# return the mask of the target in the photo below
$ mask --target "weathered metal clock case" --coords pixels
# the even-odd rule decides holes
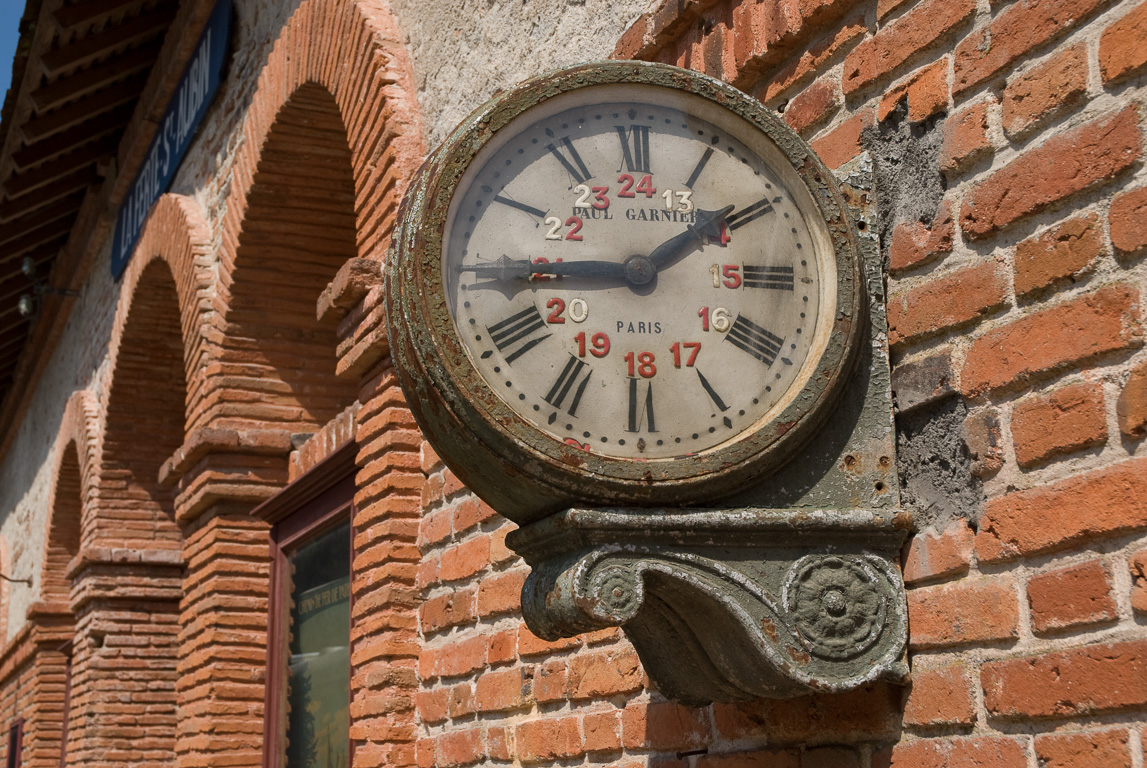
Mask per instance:
[[[506,540],[534,568],[523,590],[523,615],[534,633],[548,640],[608,626],[622,626],[663,694],[687,702],[793,696],[815,691],[842,691],[877,679],[906,680],[907,613],[897,558],[912,520],[899,509],[892,426],[881,259],[872,228],[872,174],[863,160],[846,170],[845,195],[812,150],[773,114],[739,91],[699,73],[643,62],[597,62],[535,78],[493,99],[464,121],[417,173],[404,197],[386,264],[387,317],[393,361],[407,400],[424,433],[454,472],[496,510],[522,526]],[[717,103],[757,127],[778,147],[811,193],[831,236],[837,278],[833,333],[812,377],[784,411],[727,446],[672,461],[627,460],[591,454],[550,437],[508,408],[475,371],[458,336],[444,296],[441,264],[443,232],[451,197],[470,162],[486,142],[518,115],[564,92],[615,83],[640,83],[685,91]]]
[[[604,62],[577,67],[531,80],[487,103],[467,119],[422,166],[407,192],[386,265],[392,355],[416,417],[445,460],[465,483],[504,515],[522,524],[576,504],[684,505],[726,497],[781,465],[822,425],[854,365],[865,309],[856,234],[831,174],[788,127],[756,101],[717,80],[687,70],[638,62]],[[441,269],[443,230],[450,202],[463,173],[483,145],[517,116],[548,99],[574,90],[615,83],[647,84],[697,95],[733,112],[766,134],[789,162],[811,194],[818,214],[828,226],[836,269],[836,299],[829,342],[802,390],[783,410],[724,445],[687,458],[641,460],[610,457],[573,447],[539,430],[505,405],[470,364],[446,304]]]

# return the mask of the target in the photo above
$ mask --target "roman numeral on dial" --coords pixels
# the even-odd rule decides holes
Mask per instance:
[[[656,432],[652,390],[652,382],[644,382],[645,386],[644,397],[640,396],[639,391],[641,383],[637,377],[629,378],[628,432],[635,433],[639,431],[639,424],[643,421],[647,421],[648,432]]]
[[[767,197],[762,199],[739,211],[736,211],[726,217],[726,222],[730,231],[735,230],[744,225],[774,210]]]
[[[715,390],[711,384],[701,372],[698,368],[697,373],[701,384],[704,389],[715,406],[722,412],[728,410],[728,406]]]
[[[624,166],[630,172],[651,173],[650,164],[650,149],[649,130],[648,126],[633,125],[628,131],[624,126],[615,126],[620,140]]]
[[[761,288],[794,291],[794,271],[792,267],[776,266],[757,266],[745,264],[743,268],[743,286],[749,288]]]
[[[783,339],[773,334],[739,314],[726,335],[726,340],[730,342],[735,346],[770,366],[775,360],[783,343]]]
[[[573,179],[576,184],[583,184],[592,176],[568,136],[560,139],[561,149],[551,143],[545,148],[556,157]]]
[[[692,188],[701,174],[710,159],[714,153],[713,147],[707,147],[685,184],[686,187]]]
[[[509,364],[552,335],[546,332],[539,336],[537,332],[546,330],[545,320],[533,304],[525,309],[497,323],[487,326],[490,338]],[[488,351],[483,357],[488,356]]]
[[[576,412],[592,373],[592,369],[583,361],[570,354],[569,360],[545,397],[545,401],[554,407],[560,409],[576,383],[577,385],[567,411],[572,416],[576,416]]]

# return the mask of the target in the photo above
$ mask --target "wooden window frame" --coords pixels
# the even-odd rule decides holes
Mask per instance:
[[[271,564],[268,621],[264,722],[263,768],[284,768],[280,763],[285,722],[286,675],[280,674],[285,668],[289,652],[286,640],[289,621],[287,610],[289,603],[289,552],[297,544],[321,534],[347,520],[353,520],[357,445],[352,441],[345,444],[272,497],[252,510],[251,515],[271,524],[270,547]],[[349,544],[353,564],[353,532]],[[354,596],[352,590],[350,609],[353,617]],[[348,691],[348,711],[351,700]]]
[[[21,764],[24,718],[16,718],[9,727],[6,761],[6,768],[20,768]]]

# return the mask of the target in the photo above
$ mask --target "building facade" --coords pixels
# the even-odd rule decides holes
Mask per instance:
[[[5,277],[0,351],[14,350],[0,414],[0,575],[0,736],[8,766],[346,766],[593,765],[992,768],[1144,767],[1147,747],[1147,372],[1141,293],[1147,286],[1147,171],[1142,160],[1147,111],[1147,6],[1140,0],[567,0],[235,0],[221,81],[166,192],[150,207],[122,276],[111,276],[115,224],[215,3],[30,1],[14,81],[4,110],[0,235],[4,268],[32,254],[34,279]],[[522,623],[519,596],[528,569],[504,541],[513,526],[466,489],[418,432],[390,363],[380,273],[404,187],[430,148],[494,92],[554,67],[609,57],[674,63],[724,79],[777,111],[835,169],[865,153],[874,167],[892,355],[901,502],[917,525],[901,556],[909,610],[910,685],[873,684],[851,692],[690,708],[661,697],[620,629],[545,643]],[[138,67],[131,89],[97,67]],[[16,314],[19,295],[36,300],[28,320]],[[77,149],[49,149],[74,133]],[[100,128],[114,107],[123,120]]]

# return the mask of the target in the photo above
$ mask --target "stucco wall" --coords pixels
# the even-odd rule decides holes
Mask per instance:
[[[427,147],[432,150],[469,113],[497,91],[550,69],[608,57],[619,35],[651,4],[648,0],[465,0],[393,0],[390,5],[406,35],[405,41],[413,60]]]

